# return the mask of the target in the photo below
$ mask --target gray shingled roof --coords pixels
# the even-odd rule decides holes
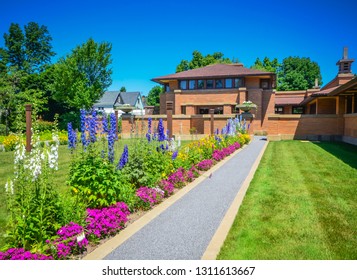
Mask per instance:
[[[117,91],[106,91],[103,95],[101,99],[96,103],[95,102],[94,106],[99,107],[112,107],[116,101],[119,93],[121,92]]]
[[[116,105],[125,104],[130,104],[131,106],[135,106],[136,100],[137,102],[138,97],[140,94],[140,92],[120,92],[118,98]]]

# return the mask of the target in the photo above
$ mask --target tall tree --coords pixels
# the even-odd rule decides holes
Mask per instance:
[[[8,62],[11,66],[15,67],[20,70],[23,70],[25,65],[25,51],[24,46],[25,38],[21,28],[19,24],[13,23],[10,26],[8,35],[7,33],[4,34],[5,46],[5,50],[7,54],[8,58]]]
[[[180,72],[192,69],[194,69],[198,68],[217,63],[224,63],[229,64],[233,62],[228,58],[225,58],[223,53],[219,52],[217,52],[203,56],[199,51],[195,50],[192,54],[192,57],[191,61],[183,60],[178,64],[176,68],[176,72]]]
[[[54,99],[65,104],[66,107],[72,110],[77,110],[81,108],[90,109],[96,101],[100,99],[104,92],[110,85],[112,81],[111,77],[112,71],[109,67],[112,61],[111,56],[111,44],[106,42],[102,43],[97,43],[91,37],[87,42],[75,48],[72,53],[59,60],[54,69],[54,81],[53,85]]]
[[[160,93],[161,95],[164,91],[164,89],[163,87],[158,85],[159,86],[154,86],[150,91],[147,98],[147,104],[151,106],[159,106],[160,104]]]
[[[4,60],[0,57],[3,65],[5,61],[7,66],[11,67],[15,67],[19,70],[24,70],[28,73],[38,73],[44,71],[45,67],[51,63],[51,57],[56,54],[53,52],[51,43],[52,39],[46,26],[43,25],[39,26],[36,22],[31,22],[24,26],[24,34],[19,24],[12,23],[10,26],[9,32],[4,34],[5,43],[5,47],[3,50],[6,54],[6,60]]]
[[[30,73],[37,72],[42,72],[45,68],[45,67],[51,63],[51,57],[56,54],[52,50],[52,46],[51,44],[52,38],[49,33],[47,27],[43,25],[39,26],[36,22],[31,22],[25,26],[25,49],[27,68]]]
[[[253,69],[261,70],[271,72],[277,73],[278,70],[280,66],[280,63],[279,63],[277,58],[275,58],[271,60],[267,57],[265,57],[262,62],[258,57],[255,62],[251,67]]]
[[[308,58],[292,57],[291,56],[284,59],[278,71],[278,90],[305,90],[311,88],[315,85],[315,79],[317,78],[319,82],[319,85],[322,85],[322,79],[319,65]]]

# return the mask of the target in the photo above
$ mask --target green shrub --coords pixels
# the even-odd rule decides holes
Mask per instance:
[[[78,158],[73,160],[70,167],[70,175],[69,184],[72,189],[73,193],[79,195],[86,205],[91,208],[99,208],[106,207],[115,203],[118,201],[122,201],[131,206],[134,202],[132,196],[135,196],[135,191],[128,186],[124,178],[121,173],[115,170],[115,166],[107,160],[102,158],[99,152],[93,144],[90,144],[85,151],[81,152]]]
[[[0,135],[6,135],[6,126],[4,124],[0,124]]]

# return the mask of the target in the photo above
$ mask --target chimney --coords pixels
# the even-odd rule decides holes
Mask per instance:
[[[348,47],[344,47],[343,50],[343,55],[342,59],[341,59],[335,64],[339,66],[339,70],[338,74],[352,74],[351,65],[354,61],[354,59],[349,59],[348,56]]]
[[[348,59],[348,47],[344,47],[343,52],[343,59]]]
[[[318,82],[318,78],[315,78],[315,84],[313,88],[315,89],[319,89],[320,88]]]

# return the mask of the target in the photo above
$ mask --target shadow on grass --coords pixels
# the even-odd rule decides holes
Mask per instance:
[[[341,142],[314,142],[314,144],[318,146],[334,156],[353,168],[357,170],[357,146]]]

